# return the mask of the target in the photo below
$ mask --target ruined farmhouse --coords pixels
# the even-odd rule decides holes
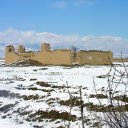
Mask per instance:
[[[17,50],[16,51],[13,45],[10,45],[6,46],[5,51],[5,63],[6,65],[9,64],[24,60],[31,60],[36,61],[42,64],[43,65],[71,65],[76,64],[83,65],[87,64],[94,65],[107,65],[111,64],[113,57],[112,52],[110,51],[102,51],[92,50],[88,51],[84,50],[77,51],[69,49],[63,49],[51,50],[50,44],[44,43],[41,46],[41,47],[40,51],[26,51],[24,46],[22,45],[19,46]]]

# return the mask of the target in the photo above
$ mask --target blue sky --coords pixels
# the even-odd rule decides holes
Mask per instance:
[[[80,49],[87,49],[112,50],[115,56],[120,54],[121,50],[127,57],[128,51],[128,45],[127,47],[128,41],[128,0],[0,0],[0,55],[3,55],[5,53],[3,52],[5,45],[10,43],[16,45],[16,46],[22,43],[29,49],[38,49],[41,42],[49,42],[55,48],[68,48],[72,46],[76,46]]]

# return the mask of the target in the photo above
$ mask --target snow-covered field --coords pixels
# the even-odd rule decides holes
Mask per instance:
[[[69,113],[71,107],[66,105],[62,105],[60,101],[65,101],[69,99],[69,92],[71,92],[72,96],[76,97],[80,97],[79,91],[81,87],[82,92],[82,96],[84,103],[92,102],[96,104],[99,102],[94,98],[86,98],[91,94],[95,94],[94,84],[96,85],[96,89],[100,92],[102,87],[107,88],[107,77],[101,78],[97,76],[107,76],[111,66],[90,66],[88,65],[84,66],[70,67],[56,66],[52,66],[38,67],[34,66],[24,67],[7,67],[1,66],[0,69],[0,128],[40,128],[62,128],[67,126],[69,122],[68,120],[57,117],[54,120],[54,117],[39,118],[40,114],[36,115],[35,113],[40,111],[43,112],[48,112],[44,114],[44,115],[51,111],[62,113],[67,112]],[[75,116],[75,120],[71,120],[71,128],[81,128],[81,122],[79,118],[80,116],[80,109],[77,105],[72,107],[71,114]],[[85,106],[84,111],[85,116],[89,116]],[[107,100],[103,98],[101,103],[106,104]],[[46,82],[49,83],[45,85],[41,85],[41,82]],[[116,67],[120,70],[122,70],[122,67],[118,66]],[[122,90],[121,86],[118,90]],[[85,126],[88,127],[90,126]]]

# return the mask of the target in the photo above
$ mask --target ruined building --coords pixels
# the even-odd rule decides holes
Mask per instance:
[[[38,52],[33,51],[31,52],[26,52],[24,46],[20,45],[16,51],[13,45],[10,45],[6,46],[5,51],[5,64],[9,64],[23,60],[32,60],[37,61],[43,65],[69,65],[78,64],[82,65],[86,64],[95,65],[107,65],[111,64],[113,58],[112,56],[112,52],[110,51],[102,51],[92,50],[88,51],[84,50],[78,51],[79,52],[72,50],[68,49],[64,49],[52,50],[51,51],[50,44],[44,43],[41,46],[41,50]]]

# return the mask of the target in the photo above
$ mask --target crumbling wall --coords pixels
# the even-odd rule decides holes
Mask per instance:
[[[36,55],[37,57],[37,53],[35,52],[26,52],[24,53],[18,53],[18,57],[17,61],[26,60],[36,60],[37,61],[36,57],[37,59]]]
[[[65,49],[61,50],[50,50],[50,45],[45,43],[42,45],[41,46],[41,51],[39,52],[25,52],[25,48],[22,46],[21,45],[18,49],[18,51],[17,53],[12,45],[7,46],[5,50],[5,64],[9,64],[13,63],[17,61],[24,60],[29,60],[29,59],[37,61],[41,63],[43,64],[41,65],[72,65],[73,63],[77,63],[81,65],[87,64],[96,65],[104,65],[111,64],[113,60],[112,53],[111,51],[84,51],[74,52],[70,50]]]
[[[19,53],[25,53],[25,47],[23,45],[19,45],[17,51]]]
[[[72,65],[71,51],[69,50],[57,50],[53,51],[44,51],[40,52],[22,53],[11,52],[6,55],[5,60],[5,64],[10,64],[18,61],[25,60],[29,60],[29,59],[37,61],[41,63],[43,64],[41,65]]]

